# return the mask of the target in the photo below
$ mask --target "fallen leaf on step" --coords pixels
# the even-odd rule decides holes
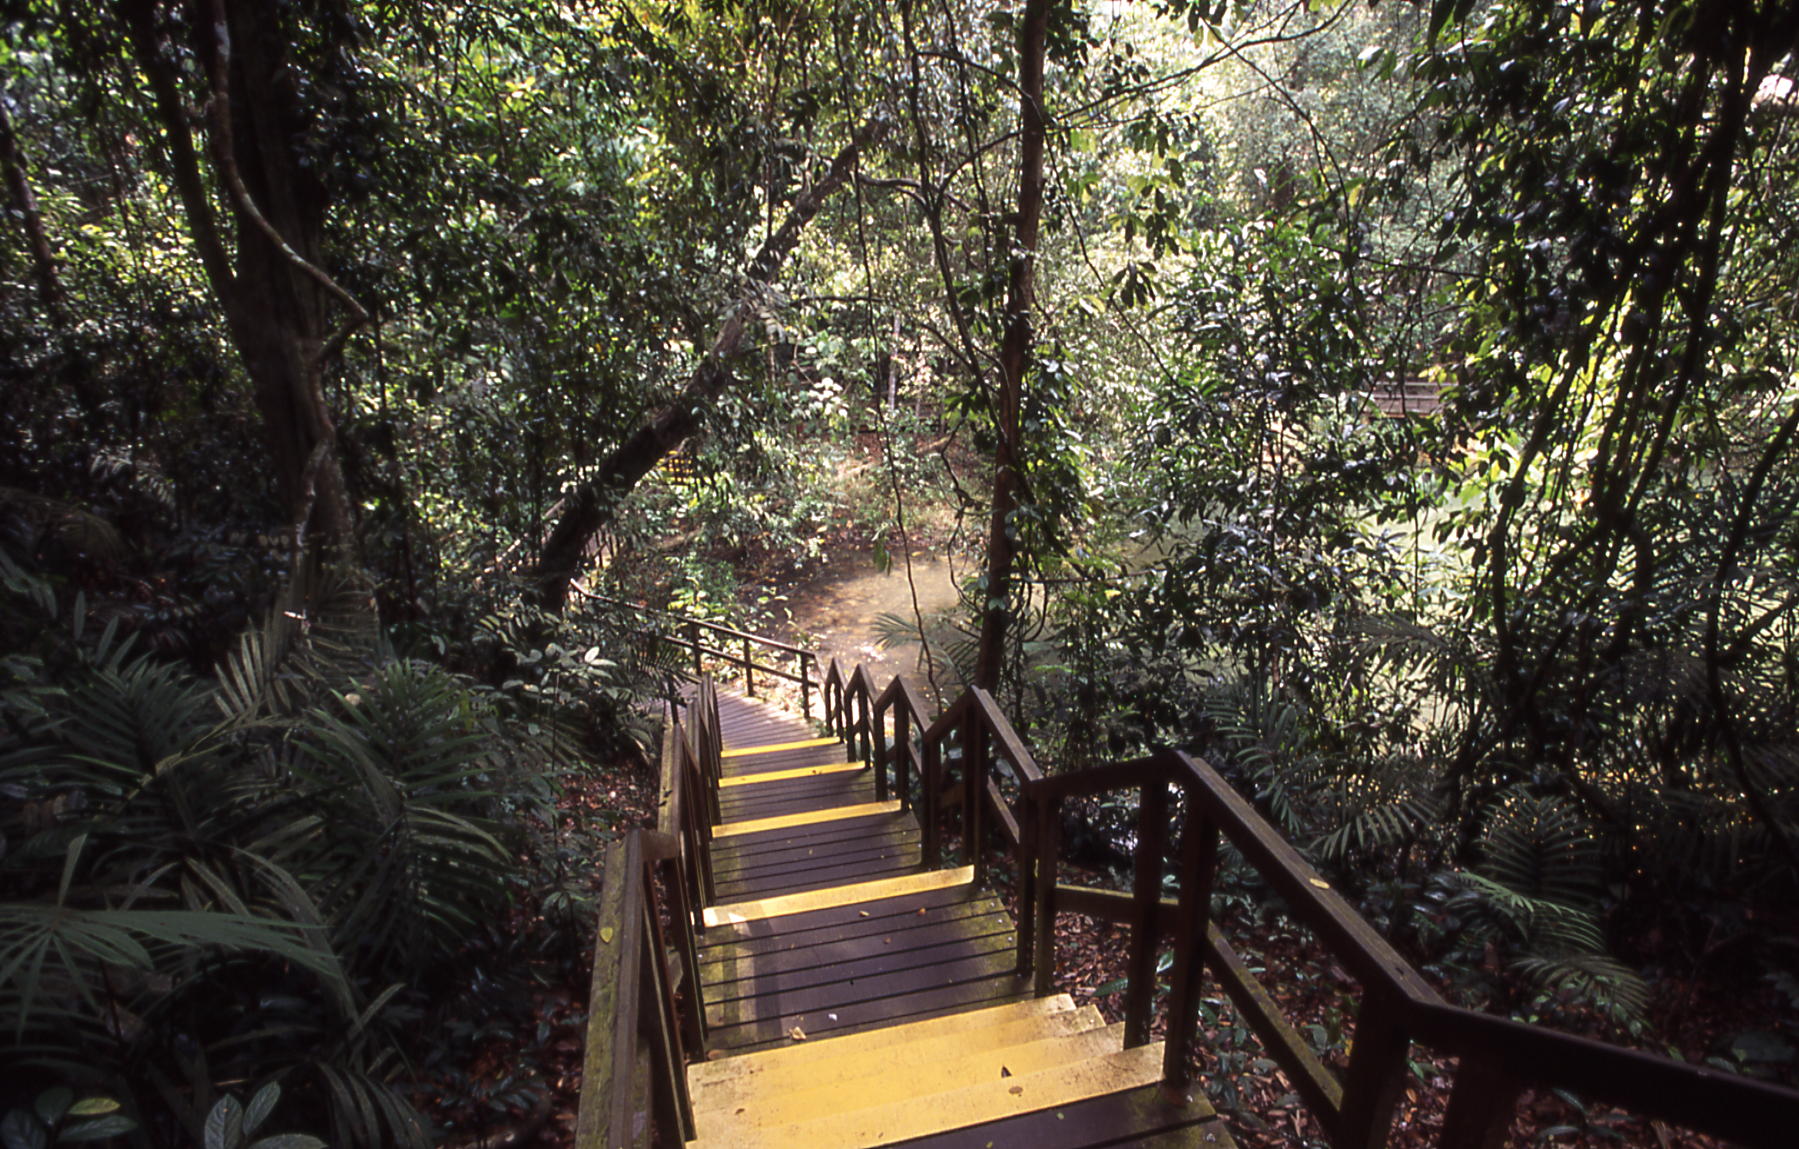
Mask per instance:
[[[864,910],[858,912],[860,917],[865,918],[870,917],[869,911]]]
[[[706,1052],[706,1060],[710,1061],[717,1060],[725,1056],[724,1050],[718,1049],[713,1049]]]
[[[916,912],[918,916],[925,916],[927,911],[925,907],[920,907]]]
[[[1308,879],[1312,885],[1321,889],[1331,889],[1330,885],[1327,881],[1317,878]]]
[[[600,936],[601,942],[605,944],[610,944],[613,938],[615,932],[613,927],[608,926],[600,928]]]
[[[1004,1078],[1012,1076],[1012,1074],[1008,1067],[1002,1065],[1001,1070],[1001,1077]]]
[[[803,1029],[798,1026],[794,1026],[787,1032],[790,1039],[797,1042],[806,1040],[807,1036]]]
[[[1022,1085],[1015,1085],[1009,1088],[1009,1093],[1015,1095],[1022,1095],[1024,1090]]]

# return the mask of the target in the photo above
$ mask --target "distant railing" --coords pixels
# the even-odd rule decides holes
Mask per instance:
[[[636,631],[688,654],[691,671],[683,671],[696,680],[705,672],[708,660],[741,673],[746,695],[756,696],[756,675],[793,682],[799,687],[802,715],[811,720],[811,692],[818,686],[815,677],[817,654],[788,643],[662,609],[642,605],[592,592],[580,591],[581,597],[668,624],[665,628],[637,627]],[[790,663],[785,666],[755,659],[758,651]]]
[[[1163,1081],[1176,1093],[1188,1089],[1204,972],[1208,968],[1338,1149],[1378,1149],[1388,1143],[1395,1104],[1409,1077],[1407,1059],[1414,1044],[1457,1059],[1440,1145],[1449,1149],[1494,1149],[1503,1144],[1523,1088],[1555,1087],[1749,1146],[1788,1147],[1799,1124],[1799,1092],[1722,1072],[1449,1005],[1210,764],[1176,751],[1046,778],[990,695],[971,689],[933,721],[903,678],[878,691],[862,666],[846,675],[833,661],[823,685],[827,724],[875,766],[878,794],[891,785],[908,806],[911,777],[919,780],[924,866],[940,866],[949,795],[959,797],[962,854],[981,876],[992,838],[1002,838],[1017,857],[1019,881],[1018,971],[1032,974],[1039,995],[1054,991],[1054,916],[1074,911],[1129,925],[1124,1043],[1147,1044],[1158,986],[1157,951],[1165,934],[1172,934]],[[1210,917],[1213,880],[1222,843],[1232,845],[1361,988],[1348,1068],[1341,1078],[1315,1054]],[[1068,799],[1130,790],[1139,792],[1132,888],[1128,893],[1062,884],[1058,876],[1062,804]],[[1163,897],[1164,874],[1178,878],[1178,897]]]

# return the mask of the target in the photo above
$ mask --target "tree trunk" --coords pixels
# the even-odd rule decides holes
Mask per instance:
[[[826,175],[797,198],[780,228],[766,241],[748,269],[748,288],[729,314],[704,360],[700,363],[675,402],[660,410],[603,460],[596,472],[570,492],[533,573],[541,606],[557,614],[564,608],[571,582],[579,574],[587,545],[615,516],[619,503],[665,456],[699,428],[702,411],[733,382],[728,363],[741,351],[745,329],[759,298],[824,202],[847,182],[862,151],[885,127],[877,120],[864,125],[836,157]]]
[[[15,210],[25,231],[42,302],[52,318],[60,320],[64,294],[53,250],[48,239],[18,143],[10,113],[0,97],[0,161]]]
[[[305,130],[304,118],[292,97],[291,63],[284,29],[273,18],[277,8],[261,0],[231,0],[226,6],[231,36],[227,87],[214,91],[214,101],[228,97],[229,131],[215,110],[215,162],[229,185],[239,183],[245,195],[231,197],[237,240],[237,287],[227,307],[234,340],[252,379],[289,519],[297,531],[312,530],[323,544],[346,544],[353,530],[349,499],[337,454],[335,426],[323,393],[325,362],[331,340],[328,292],[300,266],[318,267],[327,196],[317,177],[299,163],[291,145]]]
[[[1001,679],[1010,614],[1009,598],[1018,542],[1012,518],[1020,503],[1022,455],[1020,413],[1023,384],[1033,345],[1034,268],[1044,193],[1043,169],[1045,126],[1042,103],[1046,36],[1050,0],[1029,0],[1019,32],[1021,129],[1020,180],[1016,238],[1013,246],[1000,359],[1001,377],[996,418],[997,439],[986,573],[984,578],[981,630],[973,685],[992,691]]]
[[[189,27],[193,49],[211,83],[205,99],[212,112],[209,123],[212,166],[234,224],[235,254],[228,247],[188,121],[179,72],[164,49],[165,25],[155,0],[128,0],[122,6],[135,57],[148,82],[172,175],[201,264],[226,316],[228,333],[252,384],[271,454],[272,469],[298,551],[310,539],[325,546],[351,544],[350,501],[335,449],[335,429],[323,391],[324,368],[353,326],[368,316],[317,265],[327,203],[324,190],[293,149],[306,130],[280,7],[258,0],[217,0],[203,5]],[[333,296],[352,312],[351,325],[328,335],[330,303]]]

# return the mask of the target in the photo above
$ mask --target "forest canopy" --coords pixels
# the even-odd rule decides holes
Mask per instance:
[[[653,739],[646,715],[671,669],[631,639],[633,604],[779,631],[784,589],[829,565],[946,553],[965,576],[957,611],[887,620],[929,645],[931,686],[992,688],[1053,771],[1175,746],[1209,756],[1412,957],[1470,1003],[1666,1050],[1677,986],[1746,1001],[1687,1054],[1792,1083],[1799,1052],[1799,302],[1799,8],[1775,1],[1434,0],[1433,4],[768,0],[283,0],[7,0],[0,27],[0,1021],[10,1042],[0,1113],[37,1132],[198,1144],[222,1105],[333,1143],[425,1145],[526,1108],[542,1064],[498,1081],[471,1068],[501,1033],[531,1051],[530,996],[579,974],[598,847],[639,815],[619,793]],[[1100,839],[1129,815],[1085,811]]]

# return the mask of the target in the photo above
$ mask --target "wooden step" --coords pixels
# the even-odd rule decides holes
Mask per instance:
[[[707,907],[702,915],[706,929],[867,902],[971,885],[973,878],[973,866],[963,866],[955,869],[917,872],[871,881],[846,884],[792,894]]]
[[[1092,1007],[1077,1007],[1070,996],[1063,993],[851,1034],[795,1043],[790,1046],[690,1064],[687,1074],[691,1090],[703,1091],[735,1079],[758,1076],[804,1074],[815,1067],[886,1050],[897,1040],[909,1045],[966,1038],[971,1033],[992,1032],[1008,1026],[1029,1026],[1060,1015],[1083,1020]]]
[[[1171,1099],[1157,1083],[970,1127],[926,1135],[900,1143],[900,1149],[988,1149],[1023,1146],[1033,1149],[1234,1149],[1234,1139],[1214,1110],[1201,1099]]]
[[[831,1092],[832,1107],[807,1119],[764,1125],[747,1105],[724,1114],[712,1111],[697,1116],[698,1146],[740,1149],[808,1149],[864,1149],[984,1124],[1154,1084],[1161,1078],[1162,1043],[1153,1043],[1018,1075],[977,1082],[935,1093],[861,1106],[853,1092],[842,1090]]]
[[[840,740],[834,737],[819,737],[769,744],[739,747],[722,750],[722,757],[727,759],[752,755],[757,755],[841,745]]]
[[[825,823],[838,820],[899,812],[900,804],[897,800],[833,807],[821,810],[734,822],[723,823],[713,828],[713,838],[724,838]]]
[[[771,1081],[753,1078],[742,1081],[735,1097],[706,1097],[704,1114],[695,1117],[700,1123],[742,1128],[745,1122],[770,1127],[806,1121],[844,1107],[847,1096],[858,1109],[945,1093],[986,1082],[1025,1077],[1108,1055],[1123,1048],[1123,1024],[1054,1032],[1057,1020],[1084,1016],[1060,1013],[1041,1020],[1042,1029],[1006,1037],[980,1030],[962,1034],[960,1043],[940,1040],[924,1043],[923,1050],[904,1045],[810,1067],[811,1080]]]
[[[827,775],[859,772],[866,768],[866,764],[861,762],[835,762],[830,764],[797,767],[754,773],[740,774],[722,778],[718,782],[720,790],[758,784],[816,777]]]

